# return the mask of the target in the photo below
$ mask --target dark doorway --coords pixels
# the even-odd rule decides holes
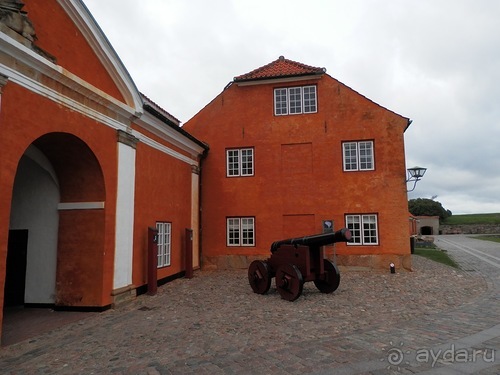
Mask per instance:
[[[421,234],[424,235],[433,235],[433,227],[429,226],[423,226],[421,229]]]
[[[27,228],[18,230],[11,230],[9,231],[6,273],[4,293],[4,306],[16,306],[24,304],[26,270],[27,255],[28,233]]]

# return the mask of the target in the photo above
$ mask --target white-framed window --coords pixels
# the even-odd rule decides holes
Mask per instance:
[[[288,113],[287,96],[287,91],[286,87],[281,89],[276,89],[274,90],[275,100],[275,114],[278,115],[287,115]]]
[[[254,217],[232,217],[227,219],[227,246],[255,246],[255,221]]]
[[[289,102],[289,113],[292,114],[298,114],[302,113],[302,89],[303,88],[299,87],[288,88]]]
[[[244,148],[242,149],[230,149],[226,150],[226,157],[227,175],[228,177],[247,176],[254,176],[254,152],[253,148]]]
[[[156,228],[158,231],[158,239],[157,246],[158,250],[157,263],[158,268],[170,266],[171,262],[171,222],[156,222]]]
[[[378,229],[377,214],[360,214],[352,215],[348,214],[350,215],[345,215],[346,227],[351,231],[352,237],[352,241],[347,245],[379,245],[378,234]]]
[[[343,142],[343,165],[344,171],[355,171],[374,170],[374,152],[373,141],[353,141],[349,142]]]
[[[274,107],[275,115],[282,115],[308,113],[313,113],[317,112],[317,102],[316,85],[308,86],[282,88],[278,88],[274,90]]]

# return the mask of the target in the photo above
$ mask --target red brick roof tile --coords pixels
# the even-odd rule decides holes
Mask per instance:
[[[315,75],[322,74],[326,72],[325,68],[314,67],[290,60],[289,60],[281,56],[278,59],[270,63],[245,74],[234,77],[234,82],[268,79],[310,75]]]

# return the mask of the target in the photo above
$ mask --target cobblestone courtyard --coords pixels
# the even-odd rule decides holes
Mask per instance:
[[[196,272],[194,279],[179,279],[160,287],[156,296],[143,295],[124,307],[95,314],[46,333],[0,349],[0,367],[5,374],[31,373],[36,374],[190,374],[330,374],[457,373],[499,374],[500,370],[498,349],[500,345],[500,310],[498,269],[460,250],[449,253],[463,266],[461,271],[413,255],[414,272],[372,272],[344,271],[339,290],[331,294],[322,294],[310,283],[305,283],[303,295],[293,302],[282,300],[273,285],[267,295],[255,295],[248,284],[246,270],[228,271]],[[446,350],[458,350],[465,345],[469,358],[476,349],[477,363],[470,358],[458,364],[458,358],[437,358]],[[424,353],[435,355],[437,361],[425,360]]]

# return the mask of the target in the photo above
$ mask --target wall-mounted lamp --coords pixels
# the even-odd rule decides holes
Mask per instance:
[[[427,169],[422,167],[415,166],[415,167],[407,169],[408,173],[408,177],[406,181],[407,183],[410,182],[414,182],[412,189],[406,191],[410,192],[414,190],[416,186],[416,184],[424,175]]]

